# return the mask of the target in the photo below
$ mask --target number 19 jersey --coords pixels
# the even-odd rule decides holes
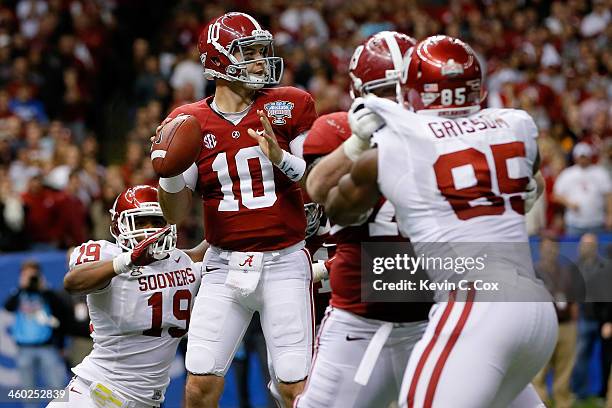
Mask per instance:
[[[129,398],[150,405],[158,405],[164,400],[164,392],[169,383],[169,372],[179,341],[187,332],[193,302],[201,281],[200,263],[194,264],[184,252],[176,249],[165,259],[143,267],[135,267],[129,272],[114,277],[106,287],[86,295],[91,324],[91,336],[94,342],[93,350],[81,363],[71,370],[84,380],[100,382],[115,389]],[[108,261],[122,253],[122,249],[114,243],[102,240],[85,242],[71,253],[69,269],[87,262]]]
[[[175,117],[181,113],[195,116],[200,121],[202,132],[202,146],[200,154],[196,161],[198,175],[195,187],[203,200],[206,240],[212,245],[225,249],[243,251],[271,251],[285,248],[304,240],[306,224],[300,188],[276,167],[264,154],[256,141],[247,132],[249,128],[263,130],[257,111],[262,110],[270,121],[279,146],[289,152],[289,142],[309,129],[316,118],[314,102],[308,93],[293,87],[280,87],[260,90],[254,95],[252,104],[242,118],[236,123],[223,116],[211,107],[213,97],[177,108],[168,117]]]

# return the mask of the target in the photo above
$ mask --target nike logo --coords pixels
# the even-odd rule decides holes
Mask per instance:
[[[364,340],[366,340],[366,338],[360,337],[351,337],[350,335],[346,335],[346,341]]]
[[[72,385],[70,389],[71,392],[75,392],[75,393],[83,395],[82,394],[82,393],[75,389],[74,388]]]
[[[181,257],[177,257],[179,258],[174,259],[177,264],[180,260],[181,258]]]
[[[217,270],[221,269],[217,267],[217,268],[210,267],[206,266],[206,272],[211,272]]]

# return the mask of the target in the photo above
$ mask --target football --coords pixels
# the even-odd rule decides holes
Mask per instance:
[[[153,168],[157,175],[161,177],[172,177],[182,173],[190,167],[195,161],[200,153],[202,141],[200,123],[194,116],[188,115],[179,115],[164,125],[156,135],[151,148],[151,157]]]

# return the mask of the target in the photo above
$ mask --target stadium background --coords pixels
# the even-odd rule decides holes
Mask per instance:
[[[349,108],[347,65],[356,43],[371,34],[389,28],[420,38],[440,32],[466,39],[476,50],[487,69],[488,106],[525,108],[535,119],[541,132],[542,170],[548,185],[545,197],[529,216],[529,231],[534,237],[543,232],[564,238],[563,209],[550,198],[556,176],[571,163],[571,150],[578,141],[586,141],[596,148],[596,160],[612,174],[612,82],[609,75],[612,65],[610,0],[526,1],[489,1],[331,0],[309,1],[274,0],[222,2],[218,1],[104,0],[7,0],[0,2],[0,253],[0,299],[17,285],[19,265],[24,258],[38,258],[51,285],[58,289],[65,266],[65,249],[89,239],[108,239],[108,210],[117,194],[127,185],[157,182],[148,159],[149,139],[157,125],[173,107],[213,94],[215,85],[203,78],[196,47],[198,33],[208,19],[233,9],[251,13],[275,35],[276,52],[286,60],[283,84],[300,86],[313,94],[320,114]],[[11,385],[16,381],[10,336],[6,333],[8,314],[0,311],[0,385]],[[181,229],[179,246],[188,247],[202,238],[200,209],[194,206],[194,215]],[[180,401],[180,388],[174,383],[168,396],[170,407]],[[603,234],[602,252],[612,240]]]

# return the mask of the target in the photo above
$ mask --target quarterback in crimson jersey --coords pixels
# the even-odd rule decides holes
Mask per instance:
[[[328,194],[325,207],[333,221],[348,226],[377,203],[373,196],[381,192],[394,204],[401,234],[410,238],[417,252],[425,257],[458,258],[485,256],[484,267],[467,270],[428,267],[429,279],[439,284],[427,329],[423,337],[415,346],[407,366],[399,398],[400,407],[491,407],[534,408],[544,406],[530,382],[552,355],[557,335],[557,321],[550,296],[533,270],[524,217],[529,187],[538,170],[537,127],[527,112],[511,109],[481,109],[483,74],[477,55],[466,43],[448,36],[433,36],[421,41],[407,58],[403,79],[413,111],[399,107],[386,99],[369,96],[358,102],[360,114],[383,124],[365,129],[358,122],[351,122],[351,131],[367,139],[369,134],[376,147],[362,152],[350,170]],[[493,290],[483,290],[482,282],[497,282]]]
[[[265,88],[280,83],[283,68],[282,59],[273,55],[273,36],[250,16],[243,13],[227,13],[211,21],[202,31],[199,38],[200,57],[206,76],[216,80],[215,96],[175,109],[165,121],[182,114],[194,115],[202,126],[202,151],[194,164],[180,176],[160,179],[160,201],[166,219],[178,224],[188,215],[193,190],[203,199],[206,241],[211,245],[206,255],[202,289],[196,298],[186,355],[186,367],[189,374],[186,386],[186,403],[188,407],[216,407],[223,389],[223,378],[254,312],[258,310],[272,364],[284,405],[289,406],[301,391],[310,366],[313,336],[311,260],[304,244],[306,222],[299,183],[307,167],[300,154],[304,135],[316,118],[313,100],[307,93],[292,87]]]
[[[397,398],[403,370],[412,349],[424,332],[430,303],[378,303],[362,301],[361,242],[402,242],[407,240],[399,236],[393,205],[381,197],[371,213],[359,222],[347,227],[331,225],[331,233],[337,245],[334,260],[330,267],[331,305],[327,310],[317,337],[315,358],[306,389],[297,402],[297,407],[385,407]],[[416,43],[413,39],[400,33],[382,32],[369,38],[355,50],[349,69],[353,97],[373,92],[388,97],[401,104],[402,100],[398,92],[402,56]],[[309,132],[303,145],[303,156],[311,169],[307,179],[308,191],[321,202],[332,182],[350,169],[351,159],[343,150],[343,143],[352,136],[346,112],[337,112],[319,117]]]
[[[199,157],[184,177],[189,187],[194,189],[203,198],[205,232],[207,243],[224,249],[246,251],[269,251],[285,248],[304,240],[305,221],[300,186],[271,163],[257,143],[248,133],[248,129],[262,128],[258,112],[263,112],[271,119],[271,125],[280,148],[291,152],[291,142],[308,130],[316,116],[313,100],[307,93],[292,86],[258,90],[251,104],[240,120],[235,120],[215,109],[215,98],[211,96],[201,101],[179,107],[169,114],[170,119],[182,114],[194,115],[202,123],[203,146]]]

